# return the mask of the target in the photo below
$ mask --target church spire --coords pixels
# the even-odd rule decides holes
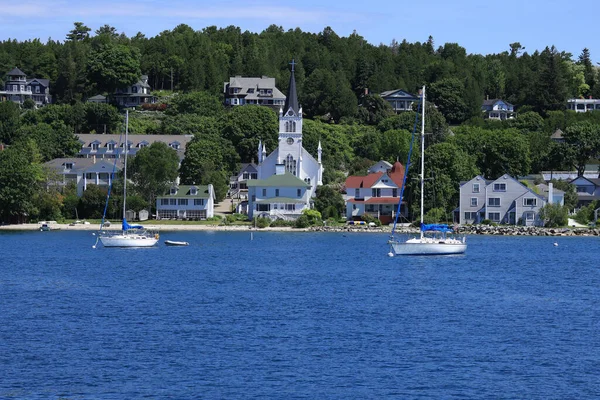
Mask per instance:
[[[291,107],[293,111],[297,116],[299,112],[299,106],[297,96],[295,77],[295,68],[294,68],[296,64],[294,60],[292,60],[291,65],[292,66],[291,71],[289,86],[288,94],[286,98],[284,109],[284,113],[288,112]]]

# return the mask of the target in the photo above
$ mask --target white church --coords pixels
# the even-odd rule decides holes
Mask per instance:
[[[259,143],[258,152],[258,179],[248,181],[248,215],[252,220],[255,216],[276,219],[292,220],[299,217],[304,209],[311,209],[312,199],[315,195],[317,186],[322,185],[323,170],[322,159],[322,148],[319,140],[317,160],[303,147],[302,138],[302,109],[298,103],[294,71],[294,61],[291,62],[292,67],[288,94],[284,108],[279,110],[279,126],[278,147],[268,156],[264,144]]]

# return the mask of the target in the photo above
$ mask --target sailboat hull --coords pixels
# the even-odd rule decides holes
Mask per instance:
[[[400,242],[390,243],[395,254],[396,255],[444,255],[461,254],[465,253],[467,245],[458,241],[454,243],[439,241],[438,242],[432,241],[414,241],[412,242],[409,241],[405,242]]]
[[[100,236],[100,240],[104,247],[151,247],[157,244],[159,239],[158,238],[146,235],[140,235],[120,234],[118,235],[104,236]]]

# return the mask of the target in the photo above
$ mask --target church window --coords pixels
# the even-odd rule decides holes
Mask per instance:
[[[287,143],[288,145],[292,145],[294,143],[294,139],[290,137],[288,138],[287,139]]]
[[[290,154],[289,153],[284,161],[285,168],[286,170],[294,175],[296,175],[296,163],[292,155]]]

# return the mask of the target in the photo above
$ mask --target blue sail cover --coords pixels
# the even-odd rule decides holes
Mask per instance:
[[[122,225],[122,230],[125,231],[132,229],[144,229],[144,227],[140,225],[129,225],[126,220],[127,219],[123,218]]]
[[[430,231],[445,232],[453,232],[453,229],[449,227],[445,224],[421,224],[421,230],[424,232]]]

